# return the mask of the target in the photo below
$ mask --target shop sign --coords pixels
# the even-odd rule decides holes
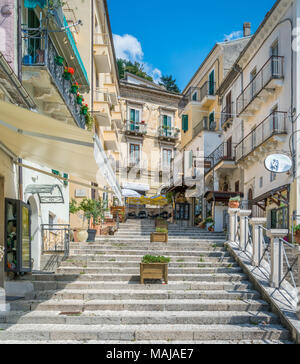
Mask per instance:
[[[268,156],[265,160],[265,168],[269,171],[275,173],[286,173],[290,171],[293,165],[292,160],[287,155],[281,154],[275,154]]]

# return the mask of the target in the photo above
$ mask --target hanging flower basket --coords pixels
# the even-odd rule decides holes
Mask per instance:
[[[76,101],[78,105],[82,105],[84,101],[84,100],[83,96],[78,93],[77,92],[77,96]]]
[[[79,86],[78,82],[74,82],[71,87],[70,91],[72,94],[76,94],[77,96],[78,92]]]
[[[71,67],[66,67],[64,71],[63,77],[67,80],[71,80],[71,79],[75,72],[73,68]]]
[[[84,115],[87,115],[88,111],[88,105],[86,104],[84,105],[83,105],[81,109],[81,113]]]
[[[59,56],[55,57],[55,63],[60,66],[63,66],[65,59],[63,57]]]

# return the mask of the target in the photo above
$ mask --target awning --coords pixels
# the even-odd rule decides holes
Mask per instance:
[[[123,183],[122,187],[125,189],[128,189],[136,191],[147,192],[150,190],[150,186],[145,184],[126,183]]]
[[[239,192],[226,192],[212,191],[208,191],[204,196],[208,203],[209,202],[219,202],[228,203],[231,197],[232,198],[238,196],[243,197],[244,195],[243,193]]]
[[[126,189],[122,189],[122,196],[125,197],[134,197],[138,198],[142,196],[137,192],[132,190]]]
[[[90,132],[71,125],[66,124],[56,120],[40,114],[26,110],[15,105],[0,101],[0,142],[4,144],[7,148],[17,156],[24,159],[52,169],[59,170],[90,182],[97,183],[97,173],[101,173],[106,179],[109,185],[114,191],[118,198],[121,200],[121,192],[98,137]]]
[[[37,194],[39,198],[40,203],[43,204],[64,204],[64,200],[62,192],[60,187],[61,186],[53,184],[55,185],[31,185],[27,186],[25,190],[25,194]]]

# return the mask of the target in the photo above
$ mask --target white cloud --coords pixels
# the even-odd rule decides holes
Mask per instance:
[[[115,34],[113,36],[115,49],[117,58],[122,58],[134,62],[136,61],[142,64],[146,73],[148,74],[153,78],[154,82],[159,83],[162,73],[158,68],[154,68],[152,65],[144,61],[144,53],[141,44],[137,38],[131,35],[127,34],[122,36]]]
[[[225,41],[229,41],[241,38],[243,36],[243,32],[241,31],[233,31],[231,34],[227,35],[225,33],[224,38]]]

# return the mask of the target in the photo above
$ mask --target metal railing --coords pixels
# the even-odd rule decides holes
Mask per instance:
[[[239,161],[247,156],[264,143],[270,138],[275,135],[287,134],[287,113],[285,112],[274,111],[270,115],[239,143],[236,147],[236,160]]]
[[[272,79],[280,79],[284,77],[283,65],[284,63],[284,57],[280,56],[272,56],[255,76],[244,90],[237,99],[236,106],[237,110],[237,115],[240,115],[250,104],[258,95],[268,84]]]
[[[39,29],[27,28],[22,28],[23,51],[22,64],[26,66],[34,67],[41,66],[47,67],[56,86],[69,111],[80,128],[85,129],[85,117],[81,111],[81,105],[77,104],[77,95],[71,92],[72,81],[66,80],[63,76],[64,70],[64,66],[58,64],[55,60],[59,55],[55,47],[47,33],[43,32]]]
[[[205,158],[205,164],[209,166],[205,168],[205,173],[207,173],[217,166],[220,162],[225,161],[235,161],[235,144],[233,144],[228,142],[224,142],[209,156]]]
[[[180,108],[184,108],[187,104],[194,101],[195,102],[202,102],[205,97],[210,96],[215,96],[216,92],[216,82],[206,81],[202,87],[190,87],[187,92],[183,97],[179,105]]]
[[[158,130],[158,136],[161,138],[166,138],[177,139],[179,136],[180,130],[174,127],[162,126],[160,126]]]
[[[125,131],[129,133],[133,133],[143,135],[147,134],[147,124],[142,122],[136,122],[128,120],[125,123]]]
[[[42,249],[43,253],[64,253],[65,257],[69,255],[70,233],[70,225],[66,224],[41,224],[42,242]]]
[[[221,113],[221,124],[222,128],[223,128],[227,121],[233,119],[233,103],[229,104],[227,104],[223,109]]]
[[[244,209],[241,205],[241,209],[235,210],[229,209],[230,221],[229,234],[231,242],[235,242],[238,246],[240,250],[246,254],[250,261],[252,266],[257,267],[263,275],[268,281],[271,287],[284,290],[293,300],[297,298],[297,289],[299,289],[298,271],[300,262],[300,250],[298,246],[288,241],[288,230],[273,230],[267,229],[264,225],[268,219],[249,218],[251,212]],[[300,306],[300,302],[297,304]]]
[[[213,122],[210,122],[208,117],[204,117],[196,126],[193,130],[193,138],[194,138],[200,133],[203,131],[216,131],[217,123],[215,119]]]

